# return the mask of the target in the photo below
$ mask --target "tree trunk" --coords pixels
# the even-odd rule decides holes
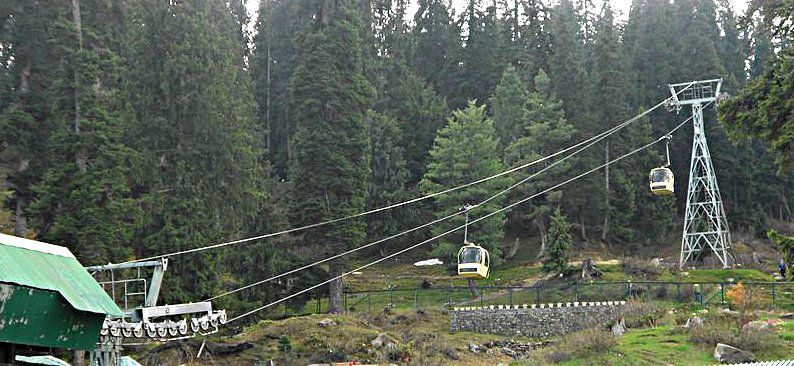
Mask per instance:
[[[80,135],[81,123],[80,91],[80,83],[79,74],[77,68],[79,64],[78,60],[75,60],[75,64],[74,79],[75,83],[74,96],[74,131],[76,135]],[[83,48],[81,15],[80,8],[80,0],[72,0],[72,10],[73,22],[77,32],[79,49],[81,52]],[[85,152],[80,148],[75,155],[76,164],[80,173],[86,173],[86,159]],[[82,56],[78,52],[78,58]]]
[[[20,72],[20,78],[19,91],[21,96],[27,95],[30,91],[30,79],[32,67],[29,60],[26,65]]]
[[[505,259],[512,259],[517,253],[520,247],[520,242],[519,238],[516,238],[514,243],[513,245],[510,249],[505,257]]]
[[[605,170],[605,201],[604,216],[601,239],[602,241],[606,242],[607,240],[609,230],[610,218],[609,212],[610,210],[610,195],[609,172],[609,141],[606,141],[605,148],[605,163],[606,161]]]
[[[473,298],[475,298],[480,297],[480,293],[476,286],[474,279],[470,278],[468,280],[468,286]]]
[[[342,278],[337,278],[329,283],[329,308],[328,312],[331,314],[341,314],[345,312],[343,300],[343,282]],[[330,265],[330,276],[333,278],[342,274],[342,263],[338,260],[333,260]]]
[[[271,67],[272,59],[271,61],[270,41],[270,37],[268,37],[267,54],[267,78],[266,101],[266,129],[267,131],[266,140],[267,138],[266,145],[268,153],[272,153],[271,146],[271,139],[272,135],[270,115],[271,115],[271,83],[272,85],[271,76]]]
[[[792,213],[787,201],[787,199],[784,193],[782,192],[780,192],[780,198],[785,209],[788,217],[788,221],[792,219]]]
[[[27,203],[26,198],[17,195],[16,199],[15,220],[15,224],[14,235],[20,237],[25,237],[27,230],[27,218],[25,212],[26,207]]]
[[[15,218],[15,224],[14,235],[20,237],[25,237],[27,232],[27,223],[26,208],[28,203],[27,199],[24,195],[20,195],[17,191],[16,197]],[[29,159],[23,159],[20,163],[17,172],[21,173],[25,171],[29,168]]]
[[[77,350],[73,351],[73,360],[72,365],[75,366],[85,366],[85,351],[80,350]]]
[[[538,216],[533,221],[538,229],[541,236],[541,247],[539,252],[536,259],[540,259],[544,257],[547,249],[547,226],[545,220],[542,216]]]

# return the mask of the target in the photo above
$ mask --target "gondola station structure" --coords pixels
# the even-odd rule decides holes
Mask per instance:
[[[54,349],[81,350],[91,351],[95,349],[106,318],[122,318],[123,312],[102,289],[67,248],[8,235],[0,234],[0,365],[13,364],[16,355],[33,355],[48,354]]]

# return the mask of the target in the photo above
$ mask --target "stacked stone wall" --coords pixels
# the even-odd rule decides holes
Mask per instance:
[[[479,333],[497,334],[507,336],[545,337],[553,335],[559,335],[584,329],[592,326],[605,325],[616,320],[622,315],[625,308],[625,301],[616,301],[612,302],[566,303],[519,305],[507,306],[503,305],[483,307],[455,307],[451,313],[451,332],[469,331]]]

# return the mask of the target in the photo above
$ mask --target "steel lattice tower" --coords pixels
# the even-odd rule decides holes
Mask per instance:
[[[728,224],[706,138],[703,117],[703,109],[719,99],[722,79],[701,81],[669,85],[672,96],[669,105],[679,111],[685,105],[691,105],[694,130],[684,223],[679,266],[681,268],[690,261],[698,259],[707,250],[711,250],[726,269],[734,260],[730,253],[731,241]]]

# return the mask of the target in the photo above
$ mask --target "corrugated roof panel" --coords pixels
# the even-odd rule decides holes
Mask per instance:
[[[24,364],[44,365],[53,366],[71,366],[70,364],[64,361],[49,355],[43,356],[24,356],[16,355],[15,360]]]
[[[26,240],[27,247],[18,245],[18,238],[0,234],[0,282],[9,283],[35,288],[54,291],[60,293],[75,309],[92,313],[107,314],[117,318],[123,316],[121,309],[117,306],[83,267],[71,254],[67,248],[41,243],[44,250],[39,250],[33,245],[40,242]],[[51,247],[62,248],[56,250]]]

